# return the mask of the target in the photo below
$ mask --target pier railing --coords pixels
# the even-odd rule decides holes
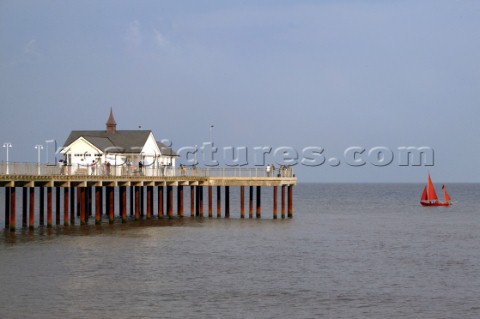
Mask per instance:
[[[115,177],[134,176],[165,177],[181,176],[190,177],[240,177],[263,178],[294,177],[293,171],[291,166],[282,166],[278,168],[257,167],[251,168],[230,167],[226,168],[216,167],[204,167],[184,166],[180,167],[166,166],[154,167],[148,166],[140,167],[129,166],[85,165],[76,164],[72,165],[51,165],[31,163],[3,162],[0,165],[0,175],[56,176],[60,175],[83,176],[111,176]]]

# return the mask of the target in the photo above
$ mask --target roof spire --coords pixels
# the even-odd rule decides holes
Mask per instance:
[[[114,119],[112,108],[111,106],[110,110],[110,114],[108,120],[106,124],[106,127],[107,133],[112,133],[112,134],[116,133],[116,123]]]

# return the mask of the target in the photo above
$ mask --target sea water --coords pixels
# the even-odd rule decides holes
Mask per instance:
[[[48,228],[38,227],[32,232],[19,228],[15,234],[5,231],[0,234],[0,318],[332,318],[480,318],[480,221],[479,184],[450,184],[448,190],[455,202],[452,207],[421,207],[418,202],[424,185],[418,184],[301,184],[294,188],[294,219],[272,219],[272,188],[262,188],[262,219],[248,219],[248,202],[246,219],[239,219],[238,189],[232,187],[231,218],[178,218],[135,222],[81,226]],[[4,195],[0,192],[0,226],[4,228],[3,207]]]

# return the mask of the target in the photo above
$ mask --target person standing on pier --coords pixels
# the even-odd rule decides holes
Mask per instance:
[[[95,175],[96,167],[96,165],[95,160],[92,160],[91,169],[91,175]]]
[[[129,159],[127,157],[126,161],[127,173],[127,175],[131,175],[131,163]]]
[[[110,175],[110,173],[111,165],[109,161],[107,161],[106,164],[106,175]]]

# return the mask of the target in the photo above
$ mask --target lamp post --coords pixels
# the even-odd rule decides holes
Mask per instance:
[[[213,131],[214,125],[210,125],[210,141],[212,145],[213,148]]]
[[[45,140],[46,146],[46,161],[47,165],[49,163],[48,158],[48,144],[50,143],[54,143],[55,149],[55,160],[54,164],[56,164],[56,157],[57,143],[55,139]]]
[[[37,161],[38,165],[38,175],[42,174],[41,173],[40,166],[40,155],[42,148],[43,150],[43,145],[36,144],[34,148],[37,149],[38,153],[38,157]]]
[[[6,174],[9,174],[9,148],[13,147],[11,146],[13,145],[9,142],[5,142],[3,145],[4,148],[6,148],[6,165],[7,163],[6,170]]]
[[[194,167],[196,167],[197,163],[197,145],[195,145],[194,160]]]

